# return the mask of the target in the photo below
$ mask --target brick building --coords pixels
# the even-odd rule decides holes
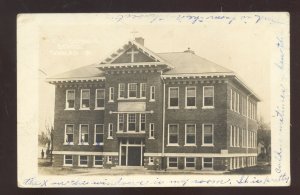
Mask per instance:
[[[54,148],[54,166],[73,166],[109,168],[116,167],[143,167],[147,169],[183,169],[206,170],[227,170],[256,165],[257,152],[257,113],[257,103],[260,99],[237,77],[234,72],[198,56],[190,49],[183,52],[161,53],[155,53],[145,47],[143,38],[137,38],[122,46],[101,63],[82,67],[47,79],[48,82],[55,85]]]

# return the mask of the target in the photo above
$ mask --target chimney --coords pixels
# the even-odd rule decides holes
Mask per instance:
[[[135,40],[136,42],[143,46],[144,46],[144,38],[140,37],[136,37]]]
[[[189,49],[184,51],[184,52],[189,53],[195,54],[195,52],[189,48],[187,48]]]

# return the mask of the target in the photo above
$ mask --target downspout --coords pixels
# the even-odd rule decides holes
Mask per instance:
[[[165,160],[164,157],[165,159],[164,154],[164,150],[165,134],[165,83],[162,77],[163,85],[163,123],[162,121],[163,126],[162,131],[163,131],[162,138],[162,161],[163,165],[162,163],[162,168],[164,169]]]
[[[246,125],[247,135],[246,133],[247,137],[247,143],[246,141],[247,145],[246,152],[248,154],[248,149],[249,145],[247,144],[249,144],[248,139],[249,141],[248,137],[249,139],[249,124],[248,126],[249,121],[248,123],[249,117],[249,113],[248,111],[249,107],[248,109],[249,101],[249,96],[253,95],[252,94],[252,93],[248,95],[247,96],[246,114]],[[248,161],[247,159],[246,164],[248,167]],[[248,157],[248,155],[246,156]]]

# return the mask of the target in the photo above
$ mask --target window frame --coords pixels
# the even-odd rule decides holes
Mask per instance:
[[[179,124],[168,124],[168,142],[167,146],[179,146]],[[172,125],[176,125],[177,127],[177,143],[170,143],[170,126]]]
[[[213,170],[214,162],[214,158],[212,157],[202,157],[202,169],[207,170]],[[204,161],[206,160],[203,159],[211,159],[212,163],[211,161],[211,167],[205,167],[204,165],[208,163]]]
[[[188,109],[196,109],[197,107],[196,102],[197,104],[196,96],[197,98],[197,87],[195,86],[186,86],[185,89],[185,108]],[[187,93],[189,88],[193,88],[194,90],[194,96],[190,96],[194,98],[194,106],[190,106],[186,105],[188,104],[188,93]]]
[[[81,167],[88,167],[89,161],[89,156],[87,155],[78,155],[78,166]],[[81,157],[87,157],[86,163],[88,164],[84,165],[86,164],[81,164]]]
[[[114,102],[114,87],[109,87],[109,98],[108,102]]]
[[[107,139],[113,139],[113,123],[108,123],[108,135]]]
[[[202,144],[201,146],[213,147],[214,145],[214,124],[210,123],[203,123],[202,126]],[[212,129],[212,143],[204,143],[205,132],[204,131],[205,128],[203,128],[207,125],[211,125]]]
[[[79,124],[79,140],[78,145],[89,145],[89,124]],[[85,125],[86,125],[88,130],[87,137],[87,142],[81,142],[81,137],[82,139],[81,135],[82,137],[82,126]]]
[[[125,90],[126,92],[125,85],[126,87],[125,83],[119,83],[118,86],[118,99],[125,99]],[[123,92],[123,97],[119,96],[121,95],[121,90]],[[122,86],[125,88],[122,90],[121,89],[121,85]]]
[[[154,123],[149,123],[149,139],[155,139],[154,136],[155,127]]]
[[[128,83],[127,96],[128,99],[137,99],[138,97],[137,98],[138,93],[138,89],[137,91],[138,87],[138,84],[136,83]],[[131,90],[130,89],[130,85],[135,85],[136,87],[135,91],[136,95],[135,97],[130,97],[130,91],[133,91]]]
[[[170,169],[178,169],[178,157],[168,157],[167,160],[168,161],[167,164],[167,168]],[[170,167],[170,158],[172,158],[176,159],[176,162],[177,166],[175,167]],[[173,163],[175,163],[174,161]]]
[[[180,93],[179,87],[169,87],[168,90],[168,109],[179,109],[179,91]],[[178,94],[177,97],[178,101],[178,105],[177,106],[173,106],[169,105],[171,104],[171,98],[170,93],[171,89],[177,89],[178,92],[176,93]]]
[[[184,168],[187,169],[196,169],[196,158],[195,157],[185,157],[184,160]],[[193,161],[194,165],[193,167],[187,167],[187,163],[188,165],[187,160],[189,158],[190,159],[194,159],[194,163]]]
[[[136,114],[134,113],[128,113],[127,116],[127,132],[136,132],[137,128],[136,125],[137,127],[136,122]],[[130,123],[133,124],[134,123],[135,125],[135,129],[133,130],[129,130]],[[134,115],[135,116],[134,119],[135,117],[135,122],[134,122],[130,122],[130,115]]]
[[[103,155],[94,155],[93,158],[93,167],[103,167],[104,162],[104,158]],[[99,157],[97,156],[102,157],[102,160],[97,160],[98,161],[102,161],[102,165],[96,165],[96,160],[96,156]]]
[[[95,110],[104,110],[105,108],[105,89],[96,89],[95,92],[96,90],[95,97]],[[104,93],[104,97],[103,98],[97,98],[98,94],[98,91],[103,91]],[[99,99],[101,99],[99,100],[103,99],[103,107],[99,107],[97,101]]]
[[[117,132],[124,132],[125,130],[125,114],[123,113],[118,113],[118,117],[117,121],[118,119],[117,126]],[[124,116],[123,117],[123,121],[124,122],[120,123],[120,115]],[[123,128],[121,131],[120,128],[120,124],[123,124]]]
[[[189,124],[185,124],[185,145],[183,146],[196,146],[196,124],[188,123]],[[194,126],[194,143],[187,143],[187,134],[188,136],[187,131],[187,126]]]
[[[145,132],[146,130],[146,115],[145,113],[140,113],[139,118],[140,116],[139,120],[140,118],[139,123],[139,131],[141,132]],[[144,117],[145,121],[142,123],[142,114],[143,116],[144,114],[145,118]],[[141,126],[142,128],[142,124],[143,124],[144,124],[144,130],[142,130]]]
[[[94,127],[94,145],[104,145],[104,130],[105,132],[104,128],[104,124],[95,124]],[[96,138],[97,134],[102,134],[102,142],[96,142]],[[97,126],[102,126],[103,130],[103,132],[101,133],[97,133],[96,128],[97,130]]]
[[[75,126],[74,124],[65,124],[65,132],[64,137],[65,135],[64,140],[64,145],[74,145],[74,134],[75,128],[74,130]],[[67,131],[66,133],[67,127],[68,125],[72,125],[73,127],[73,134],[72,132],[73,138],[73,142],[68,142],[66,141],[67,137]]]
[[[140,83],[140,98],[142,99],[146,99],[146,94],[147,96],[146,90],[147,92],[147,84],[145,83]],[[145,95],[143,97],[142,94],[144,91]],[[143,87],[144,85],[144,89]]]
[[[152,102],[155,102],[155,86],[150,86],[150,95],[149,99],[151,99],[148,101]]]
[[[73,166],[74,159],[73,155],[65,155],[67,154],[64,155],[63,166]],[[72,157],[71,161],[72,159],[72,163],[70,164],[66,164],[66,159],[67,161],[66,156],[71,156]],[[70,159],[69,158],[69,160],[70,160]]]
[[[90,103],[91,103],[90,99],[91,99],[90,89],[81,89],[80,102],[80,110],[90,110],[91,104]],[[89,100],[88,98],[89,101],[89,106],[87,107],[81,107],[83,106],[82,102],[83,100],[87,100],[88,99],[83,99],[83,95],[82,97],[83,91],[85,91],[85,90],[89,92]]]
[[[66,97],[65,106],[65,110],[75,110],[75,103],[76,95],[75,97],[76,94],[75,89],[67,89],[66,92]],[[73,98],[74,103],[74,107],[72,108],[68,107],[68,92],[69,92],[72,91],[74,92],[74,100]]]
[[[203,96],[202,100],[203,99],[202,104],[202,106],[203,104],[202,109],[213,109],[215,105],[214,102],[214,94],[215,96],[214,91],[214,86],[203,86]],[[205,104],[205,96],[206,98],[205,93],[205,89],[207,88],[212,88],[213,89],[212,102],[212,107],[211,105],[207,106]],[[211,97],[210,95],[209,97]]]

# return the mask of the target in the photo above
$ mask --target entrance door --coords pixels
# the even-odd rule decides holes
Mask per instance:
[[[141,166],[141,147],[135,147],[132,146],[128,147],[128,166]]]

